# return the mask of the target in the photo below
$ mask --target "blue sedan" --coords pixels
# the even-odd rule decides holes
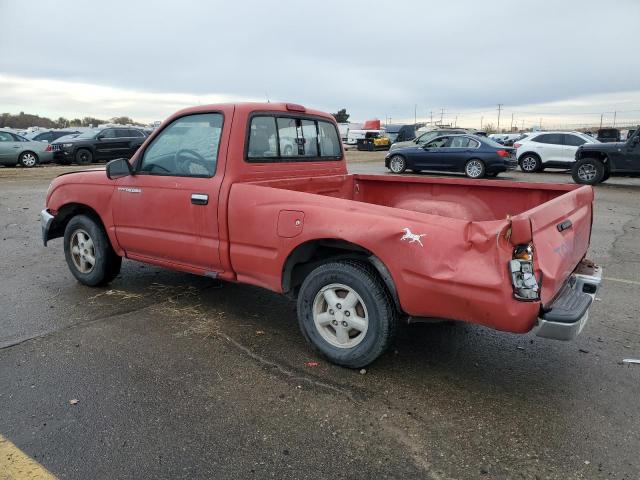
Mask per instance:
[[[416,172],[423,170],[436,170],[465,173],[470,178],[496,177],[499,173],[517,168],[516,150],[499,144],[488,138],[472,135],[455,134],[436,137],[425,145],[414,145],[403,147],[390,151],[385,158],[385,165],[391,172],[399,174],[409,170]]]

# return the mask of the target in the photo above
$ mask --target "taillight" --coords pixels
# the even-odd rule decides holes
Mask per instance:
[[[505,150],[497,150],[496,154],[497,153],[500,157],[508,158],[509,156],[509,152]]]
[[[52,145],[50,144],[48,144],[45,149],[45,151],[49,152],[53,150],[52,147]]]
[[[514,143],[513,147],[517,149],[521,147],[522,144],[518,143]]]
[[[512,260],[509,263],[509,270],[512,278],[512,282],[514,297],[519,300],[539,300],[539,286],[533,271],[533,253],[534,255],[533,244],[517,245],[513,252]]]

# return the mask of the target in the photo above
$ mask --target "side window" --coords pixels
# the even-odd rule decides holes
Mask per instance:
[[[129,137],[138,138],[143,137],[144,135],[141,131],[134,129],[129,129],[128,134],[129,132]]]
[[[248,150],[247,154],[248,158],[257,158],[274,157],[278,156],[278,152],[276,126],[276,122],[275,117],[267,116],[256,116],[251,120]]]
[[[447,143],[450,137],[439,137],[429,142],[426,146],[429,148],[444,148]]]
[[[586,140],[582,138],[575,135],[570,134],[567,134],[563,135],[564,139],[564,143],[565,145],[574,146],[578,146],[582,145],[587,142],[586,141]]]
[[[334,125],[328,122],[322,121],[318,121],[318,130],[320,150],[322,157],[341,157],[341,149],[339,139]]]
[[[181,176],[211,177],[215,174],[217,161],[218,150],[223,124],[223,115],[218,113],[188,115],[175,120],[161,132],[145,150],[138,171],[150,174]]]
[[[116,129],[116,137],[119,138],[127,138],[131,137],[129,129]]]
[[[469,139],[466,137],[452,137],[452,140],[450,146],[452,148],[467,148],[469,144]]]
[[[11,142],[15,141],[13,137],[10,133],[4,132],[0,132],[0,142]]]
[[[468,139],[468,143],[467,148],[478,148],[480,145],[481,144],[477,141],[473,139]]]
[[[103,130],[101,133],[102,138],[109,139],[117,138],[116,137],[116,130],[114,129],[105,129],[107,130]]]

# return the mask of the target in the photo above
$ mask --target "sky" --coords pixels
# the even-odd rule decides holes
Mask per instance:
[[[640,39],[640,0],[604,2],[600,0],[515,2],[504,0],[437,2],[398,0],[386,2],[347,0],[123,1],[95,2],[64,0],[0,0],[0,112],[23,112],[51,116],[108,118],[123,115],[147,122],[163,119],[174,111],[189,105],[241,101],[288,101],[331,112],[345,107],[355,121],[376,118],[397,122],[443,118],[444,122],[477,128],[481,122],[496,125],[501,103],[501,126],[519,125],[599,123],[610,124],[615,114],[618,123],[640,121],[640,64],[633,56]]]

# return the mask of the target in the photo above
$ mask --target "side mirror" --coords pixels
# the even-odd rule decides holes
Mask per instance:
[[[124,158],[119,158],[111,161],[107,163],[106,168],[106,174],[109,179],[113,180],[131,175],[132,175],[132,168],[129,162]]]

